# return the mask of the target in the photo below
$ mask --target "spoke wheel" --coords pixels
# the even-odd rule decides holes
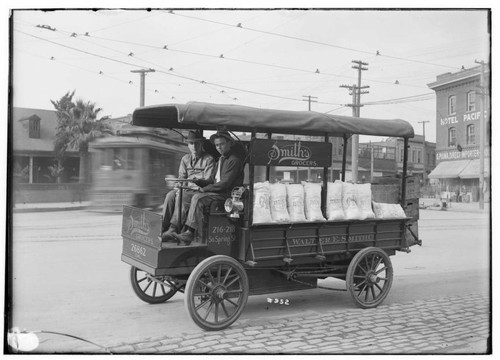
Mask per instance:
[[[247,301],[249,290],[248,276],[245,270],[239,262],[232,258],[222,255],[217,255],[208,258],[201,262],[191,273],[186,284],[185,293],[185,306],[187,311],[194,322],[200,327],[206,330],[221,330],[231,325],[240,316]]]
[[[378,306],[387,296],[392,284],[393,278],[393,268],[389,256],[381,249],[373,247],[369,247],[358,252],[351,261],[348,268],[346,276],[346,281],[347,289],[357,305],[362,308],[372,308]]]
[[[178,290],[174,282],[164,279],[161,277],[155,277],[152,275],[133,266],[131,266],[130,278],[133,290],[138,297],[145,302],[152,304],[157,304],[162,303],[170,299]]]

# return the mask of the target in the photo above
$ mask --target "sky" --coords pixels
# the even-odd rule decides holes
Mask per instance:
[[[132,71],[154,69],[145,75],[145,105],[198,101],[233,104],[272,109],[309,110],[331,114],[352,115],[352,97],[345,86],[358,85],[358,74],[353,61],[363,61],[365,70],[361,71],[361,86],[368,86],[361,98],[360,116],[384,119],[400,118],[411,122],[417,135],[423,133],[423,120],[427,121],[425,132],[427,141],[435,141],[436,123],[436,100],[434,92],[427,86],[441,74],[478,66],[474,61],[489,61],[490,42],[487,11],[468,8],[438,10],[430,8],[413,10],[316,8],[298,9],[180,9],[165,8],[153,10],[107,7],[97,11],[68,9],[49,11],[23,9],[12,11],[12,106],[53,110],[51,100],[58,100],[69,91],[75,91],[75,98],[92,102],[102,109],[100,116],[120,117],[132,113],[140,104],[140,74]]]

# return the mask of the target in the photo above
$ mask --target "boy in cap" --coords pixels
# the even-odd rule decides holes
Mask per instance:
[[[200,131],[189,131],[186,140],[190,153],[183,156],[180,163],[179,172],[179,179],[193,179],[208,180],[212,178],[215,166],[215,161],[213,157],[204,151],[203,144],[203,140],[205,140]],[[176,240],[171,236],[176,232],[177,228],[181,228],[187,212],[191,200],[198,186],[189,181],[188,185],[192,185],[192,189],[187,190],[173,189],[166,195],[163,208],[162,240]],[[176,205],[178,198],[178,191],[183,191],[181,220],[179,217],[178,204]]]
[[[206,206],[209,206],[212,201],[219,200],[224,200],[230,195],[233,188],[237,186],[242,186],[244,175],[244,161],[237,155],[233,149],[234,140],[227,131],[219,131],[210,137],[211,142],[214,143],[217,150],[221,155],[218,162],[216,170],[210,182],[205,180],[199,180],[195,182],[200,187],[197,193],[192,197],[190,207],[185,224],[186,230],[180,234],[174,234],[175,238],[188,244],[194,240],[194,235],[203,216],[203,211]]]

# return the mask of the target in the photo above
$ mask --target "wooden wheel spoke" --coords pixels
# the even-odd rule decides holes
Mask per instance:
[[[154,298],[156,295],[157,285],[158,285],[155,281],[154,284],[153,288],[152,295]]]
[[[198,306],[195,307],[196,312],[197,311],[204,306],[205,306],[206,303],[212,300],[211,299],[209,296],[205,301],[201,302]]]
[[[226,293],[229,294],[242,293],[243,291],[242,289],[238,289],[236,290],[226,290]]]
[[[216,282],[215,279],[214,279],[210,269],[207,270],[209,281],[213,284],[217,283]]]
[[[383,292],[383,290],[376,282],[375,285],[380,291],[381,292]]]
[[[143,292],[146,292],[147,290],[150,286],[152,282],[150,280],[147,285],[144,289]]]
[[[223,286],[225,284],[233,268],[231,267],[229,267],[227,272],[226,273],[224,278],[222,282]]]
[[[218,322],[219,316],[219,303],[217,302],[215,302],[215,306],[214,317],[215,322]]]
[[[364,274],[367,274],[368,272],[368,270],[364,270],[366,269],[362,267],[361,264],[358,264],[357,268],[361,270],[361,272],[362,270]]]
[[[228,298],[224,299],[233,305],[233,306],[238,307],[238,303],[233,302],[231,299]]]
[[[374,301],[376,299],[375,288],[373,285],[370,287],[373,298]]]
[[[241,278],[239,277],[241,276],[237,275],[225,286],[228,287],[229,287],[238,280]]]
[[[354,284],[354,286],[356,290],[362,285],[367,283],[367,282],[366,278],[365,280],[357,284]]]
[[[200,279],[197,281],[202,284],[204,286],[209,289],[212,289],[213,287],[213,285],[211,285],[207,283],[206,283]]]
[[[387,269],[389,268],[386,266],[384,266],[384,267],[380,269],[377,271],[376,272],[377,275],[382,272],[386,270]]]
[[[141,283],[143,281],[148,279],[146,275],[145,277],[142,278],[137,280],[137,283]]]
[[[360,291],[359,289],[358,296],[358,297],[364,292],[368,285],[366,283]]]
[[[210,306],[209,307],[206,312],[204,319],[205,320],[206,320],[211,312],[211,311],[214,306],[214,302],[211,302]]]
[[[217,271],[217,282],[220,283],[221,283],[221,278],[222,264],[219,264]]]
[[[224,303],[224,302],[225,301],[221,302],[221,306],[227,318],[228,317],[230,316],[228,312]]]
[[[376,270],[379,266],[381,263],[383,259],[380,257],[378,257],[378,260],[376,264],[373,268],[373,270]]]

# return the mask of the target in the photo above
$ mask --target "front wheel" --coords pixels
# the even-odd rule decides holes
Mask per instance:
[[[177,292],[178,288],[175,283],[162,277],[156,277],[133,266],[131,268],[130,276],[131,284],[135,294],[143,301],[152,304],[159,304],[167,301]]]
[[[249,285],[247,273],[240,263],[234,259],[223,255],[216,255],[206,259],[196,266],[190,275],[186,284],[185,293],[185,306],[187,311],[194,322],[200,327],[206,330],[221,330],[231,325],[240,316],[247,301],[249,290]]]
[[[358,252],[351,261],[348,268],[346,276],[346,282],[347,288],[351,296],[357,305],[362,308],[372,308],[378,306],[387,296],[391,287],[393,279],[393,268],[389,257],[381,248],[369,247]]]

